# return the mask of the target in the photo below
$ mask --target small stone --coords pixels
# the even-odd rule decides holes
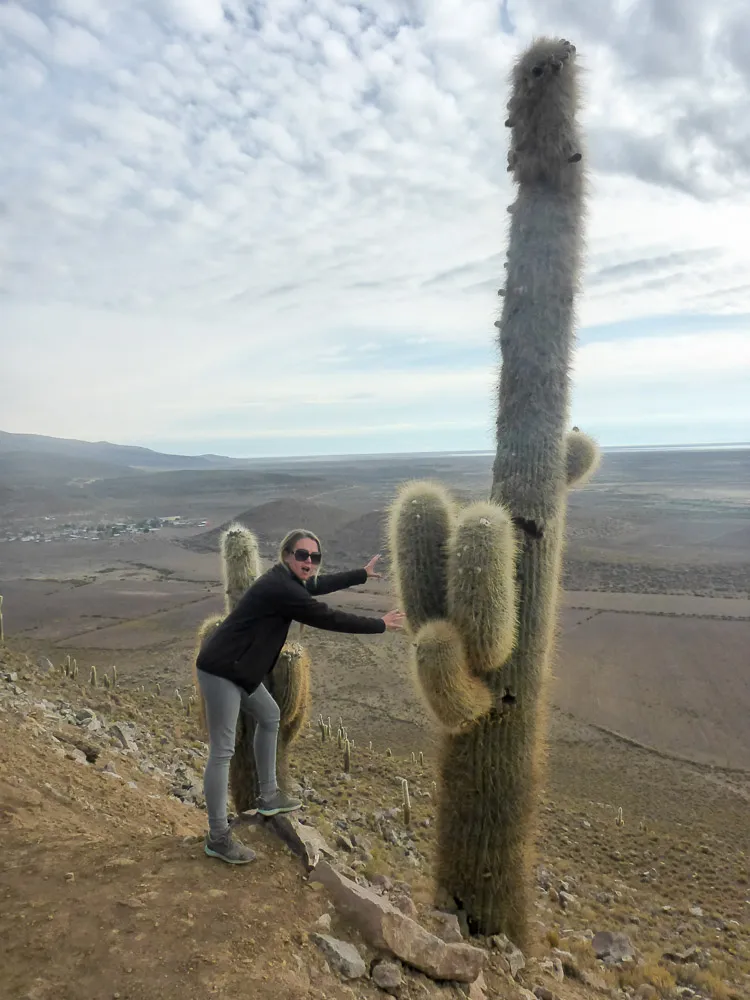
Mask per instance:
[[[331,930],[331,917],[329,913],[324,913],[314,922],[313,926],[318,932],[327,933]]]
[[[553,958],[544,958],[539,964],[539,968],[544,972],[554,977],[559,982],[564,982],[564,972],[562,963],[559,958],[555,957]]]
[[[417,909],[412,899],[408,896],[401,894],[397,894],[392,897],[392,902],[400,911],[408,916],[413,918],[417,916]]]
[[[615,964],[632,961],[635,956],[635,951],[627,935],[620,933],[614,933],[607,931],[599,931],[594,936],[591,943],[597,958],[604,960],[606,964]]]
[[[699,906],[694,906],[689,908],[689,912],[692,916],[697,917],[703,917],[703,909]]]
[[[373,966],[372,973],[372,979],[378,987],[388,993],[393,993],[398,990],[403,981],[402,969],[398,963],[391,961],[383,960],[378,962]]]
[[[373,885],[382,887],[385,891],[391,890],[393,886],[392,880],[387,875],[379,873],[376,873],[372,878],[372,883]]]
[[[463,941],[463,937],[458,918],[455,914],[445,912],[437,910],[433,910],[428,916],[438,937],[447,942],[459,943]]]
[[[559,1000],[553,991],[546,987],[541,985],[536,985],[533,990],[533,995],[539,1000]]]
[[[41,656],[36,661],[37,668],[45,674],[50,672],[54,670],[54,666],[52,662],[47,657]]]
[[[492,946],[500,952],[504,959],[507,967],[506,971],[514,978],[526,965],[525,957],[522,951],[508,939],[505,934],[492,936],[491,941]]]
[[[112,726],[110,731],[113,736],[119,741],[123,748],[132,752],[136,752],[138,748],[126,726],[122,724],[117,723]]]
[[[310,940],[314,942],[325,956],[331,966],[346,979],[355,979],[363,977],[366,973],[366,967],[363,959],[355,947],[351,944],[334,938],[328,935],[315,933],[310,935]]]

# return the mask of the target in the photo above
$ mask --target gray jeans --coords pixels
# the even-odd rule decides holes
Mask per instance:
[[[209,834],[212,839],[220,838],[228,829],[227,811],[230,762],[234,754],[236,730],[240,709],[255,720],[254,752],[261,796],[267,799],[276,792],[276,749],[280,718],[279,706],[263,683],[250,695],[229,680],[198,670],[198,681],[204,699],[209,737],[209,753],[204,775],[204,791],[208,816]]]

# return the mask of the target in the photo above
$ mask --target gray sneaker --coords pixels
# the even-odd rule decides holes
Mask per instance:
[[[287,813],[295,811],[301,808],[302,802],[287,795],[279,789],[269,799],[259,798],[257,804],[258,814],[268,817],[283,813]]]
[[[225,835],[220,838],[213,840],[207,835],[204,849],[206,856],[218,858],[230,864],[247,864],[256,859],[256,853],[233,838],[230,830]]]

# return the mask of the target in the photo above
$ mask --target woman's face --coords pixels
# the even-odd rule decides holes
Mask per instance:
[[[319,546],[315,540],[308,538],[302,538],[296,543],[292,552],[286,555],[285,560],[293,574],[303,581],[313,576],[320,561]],[[317,556],[317,562],[313,563],[311,556]]]

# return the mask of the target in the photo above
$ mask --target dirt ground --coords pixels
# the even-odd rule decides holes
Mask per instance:
[[[259,852],[255,864],[236,870],[203,857],[200,841],[205,814],[170,797],[163,781],[145,774],[127,752],[106,752],[93,764],[68,758],[50,734],[49,711],[39,708],[0,711],[0,825],[4,850],[0,870],[0,953],[4,995],[11,1000],[157,1000],[245,996],[266,1000],[336,1000],[382,996],[371,982],[342,983],[307,937],[314,921],[329,908],[324,894],[307,881],[301,865],[268,832],[243,827],[245,840]],[[537,857],[545,882],[537,887],[537,958],[548,954],[553,944],[573,949],[580,970],[597,971],[584,931],[625,930],[644,958],[636,973],[604,972],[605,987],[654,983],[662,996],[690,975],[700,996],[744,998],[750,985],[750,826],[746,823],[750,786],[743,776],[676,762],[628,745],[557,714],[552,727],[546,792],[541,807]],[[362,727],[349,780],[342,782],[340,753],[312,727],[304,732],[293,756],[293,775],[325,794],[322,803],[307,803],[306,816],[332,841],[339,823],[372,839],[369,874],[378,871],[408,881],[420,915],[428,911],[433,890],[429,875],[434,839],[433,765],[368,749],[369,728]],[[168,749],[200,746],[195,723],[180,717],[171,702],[122,692],[118,695],[24,669],[22,659],[5,652],[0,669],[15,668],[21,688],[50,706],[62,700],[113,717],[135,718]],[[399,848],[376,837],[366,823],[373,810],[399,804],[401,776],[412,788],[414,842],[424,863],[409,863]],[[438,986],[417,974],[408,978],[402,998],[464,997],[453,985]],[[661,956],[693,946],[707,954],[704,968],[681,969]],[[582,1000],[602,995],[575,981],[551,984],[560,1000]],[[577,902],[564,911],[544,886],[566,884]],[[364,945],[334,914],[333,933]],[[488,971],[488,997],[514,997],[498,986]],[[624,825],[616,825],[617,809],[623,808]],[[102,770],[110,764],[120,777]]]

